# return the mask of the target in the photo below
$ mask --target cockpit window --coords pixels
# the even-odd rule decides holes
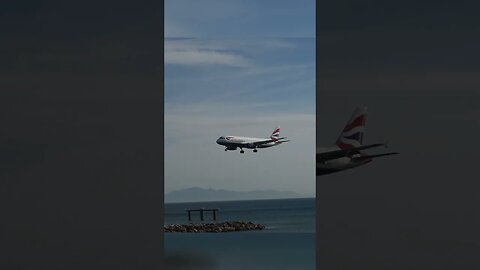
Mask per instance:
[[[222,136],[218,139],[224,139],[226,138]]]

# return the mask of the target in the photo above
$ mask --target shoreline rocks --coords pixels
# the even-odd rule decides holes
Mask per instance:
[[[226,222],[206,223],[201,223],[179,224],[172,224],[164,226],[164,232],[169,232],[192,233],[215,232],[213,233],[222,232],[231,232],[240,231],[257,230],[261,230],[265,229],[265,226],[261,224],[256,224],[251,222],[239,221],[224,221]]]

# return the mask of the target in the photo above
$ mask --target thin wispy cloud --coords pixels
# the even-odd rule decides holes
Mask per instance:
[[[257,108],[261,107],[268,108],[272,106],[272,103],[262,104],[243,104],[237,105],[233,104],[211,103],[205,103],[200,105],[195,104],[179,106],[166,106],[165,124],[170,127],[175,125],[184,126],[191,131],[198,130],[192,133],[198,133],[200,126],[204,130],[211,130],[211,128],[218,128],[223,129],[238,126],[265,124],[275,125],[282,122],[299,125],[310,124],[315,120],[315,113],[293,113],[277,112],[270,110],[266,112],[258,112]],[[193,132],[188,132],[185,134],[190,134]],[[275,102],[273,105],[277,105]]]
[[[246,67],[251,65],[250,61],[244,57],[233,53],[217,51],[209,50],[211,51],[201,50],[174,50],[176,51],[166,50],[164,60],[165,64],[184,65],[189,66],[193,66],[214,65],[219,66],[242,67]]]
[[[314,39],[252,39],[248,40],[214,39],[169,39],[165,42],[167,67],[166,71],[166,103],[182,105],[189,103],[214,102],[218,104],[222,102],[227,103],[238,103],[276,102],[281,99],[285,103],[286,95],[290,95],[288,102],[301,99],[298,94],[304,96],[309,94],[313,96],[315,91]],[[181,67],[187,68],[188,75],[182,76],[169,76],[170,72],[176,72]],[[284,106],[289,109],[293,106]],[[299,108],[306,109],[305,105]]]
[[[291,102],[300,98],[301,95],[309,94],[313,96],[315,91],[314,67],[307,65],[303,66],[287,65],[282,67],[260,68],[254,67],[242,69],[237,72],[206,74],[200,79],[196,80],[191,78],[192,82],[196,82],[196,87],[198,94],[193,98],[188,98],[188,93],[182,96],[176,93],[176,98],[171,99],[166,102],[168,108],[168,104],[183,106],[192,103],[197,105],[208,104],[215,104],[208,108],[215,110],[220,108],[229,109],[235,108],[241,105],[245,109],[265,110],[292,109]],[[227,81],[228,87],[220,87],[213,83],[219,81]],[[178,78],[179,82],[168,82],[167,85],[174,84],[184,85],[182,78]],[[305,107],[300,107],[296,110],[305,110]],[[310,111],[313,111],[313,105]],[[290,97],[289,101],[286,97]]]
[[[165,38],[165,50],[189,50],[193,49],[204,50],[217,50],[221,51],[230,50],[235,50],[253,54],[258,53],[264,53],[267,51],[276,50],[295,49],[297,45],[288,38],[255,38],[233,39],[229,38],[215,39],[208,38],[203,39],[199,38]]]
[[[295,44],[284,39],[252,39],[248,40],[224,39],[165,39],[165,64],[183,65],[190,66],[214,65],[219,66],[244,67],[253,67],[252,57],[265,53],[270,50],[291,50],[295,49]]]

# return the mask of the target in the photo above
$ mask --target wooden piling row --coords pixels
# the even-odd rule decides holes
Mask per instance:
[[[199,209],[185,209],[185,210],[188,214],[188,220],[191,221],[191,212],[200,212],[200,218],[203,222],[204,218],[204,213],[205,211],[209,212],[213,212],[213,220],[216,220],[216,212],[220,210],[218,208],[210,209],[201,208]]]

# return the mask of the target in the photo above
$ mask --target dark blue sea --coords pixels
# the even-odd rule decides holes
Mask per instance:
[[[261,231],[216,233],[165,233],[165,261],[169,269],[216,269],[220,270],[253,269],[315,269],[315,198],[307,198],[303,199],[287,199],[240,201],[208,202],[181,203],[165,204],[165,224],[182,224],[189,223],[186,208],[219,208],[220,210],[217,214],[217,221],[232,221],[236,220],[249,221],[265,225],[266,229]],[[192,215],[192,222],[196,223],[200,221],[199,213],[195,211]],[[210,222],[213,218],[211,213],[205,213],[203,222]]]

